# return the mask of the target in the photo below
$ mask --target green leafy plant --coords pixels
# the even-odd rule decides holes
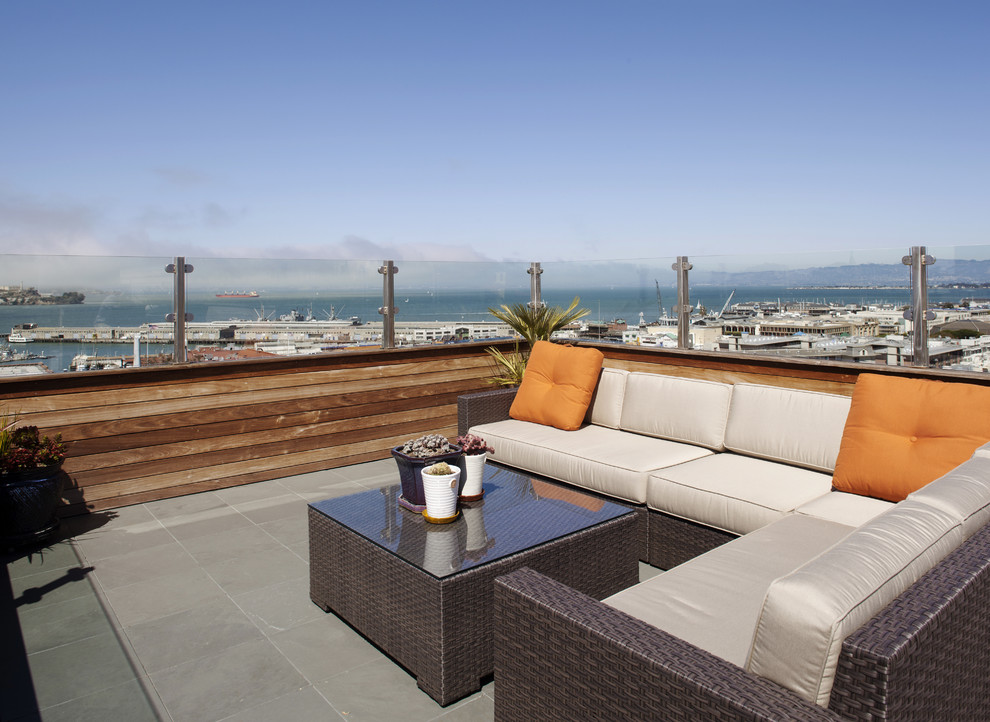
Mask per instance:
[[[515,351],[505,354],[494,348],[485,349],[493,361],[494,373],[489,382],[495,385],[506,386],[516,386],[521,383],[529,353],[536,341],[550,339],[554,333],[567,325],[587,316],[591,310],[577,307],[581,298],[576,296],[566,309],[556,306],[549,307],[545,306],[535,307],[524,303],[509,305],[488,309],[491,314],[508,325],[528,342],[529,348],[525,353],[521,352],[517,342]]]
[[[489,308],[490,313],[508,325],[528,342],[531,349],[537,340],[549,340],[554,332],[575,321],[585,317],[591,312],[587,309],[577,308],[581,298],[576,296],[567,308],[541,306],[535,308],[529,304],[522,303],[509,306],[503,304],[499,309]]]

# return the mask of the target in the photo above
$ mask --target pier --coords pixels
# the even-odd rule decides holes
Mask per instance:
[[[310,321],[209,322],[185,324],[186,344],[193,346],[206,345],[211,346],[267,344],[305,346],[372,344],[382,341],[383,325],[381,321],[355,325],[343,320]],[[132,344],[137,336],[141,342],[156,344],[174,344],[174,326],[170,323],[132,326],[48,327],[16,328],[23,342],[67,343]],[[407,344],[431,343],[457,339],[482,340],[509,337],[512,333],[508,326],[500,322],[396,322],[396,342]]]

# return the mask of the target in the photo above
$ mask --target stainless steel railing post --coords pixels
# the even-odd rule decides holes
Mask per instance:
[[[394,276],[399,270],[391,260],[385,260],[378,271],[383,277],[383,306],[377,310],[383,317],[382,349],[395,349],[395,315],[399,312],[394,303]]]
[[[922,246],[910,247],[910,255],[902,257],[902,263],[911,267],[911,281],[912,307],[904,311],[904,318],[912,322],[912,331],[913,349],[912,362],[914,366],[929,367],[928,340],[928,321],[934,320],[935,312],[928,309],[927,288],[927,266],[932,265],[936,262],[935,258],[926,254],[926,247]]]
[[[541,277],[543,270],[540,263],[536,262],[531,262],[530,267],[527,272],[531,277],[530,283],[531,289],[531,295],[530,308],[537,309],[543,307],[541,295]]]
[[[166,266],[165,271],[174,275],[173,284],[173,313],[166,315],[166,321],[174,321],[173,340],[174,345],[173,358],[173,363],[183,363],[187,362],[185,325],[187,321],[193,321],[193,315],[185,313],[185,275],[194,271],[192,264],[186,264],[184,257],[175,257],[173,263]]]
[[[676,262],[671,266],[677,276],[677,286],[678,300],[676,310],[678,321],[678,348],[686,349],[691,348],[690,339],[690,316],[693,309],[690,303],[689,294],[688,272],[693,266],[689,262],[687,256],[678,256]]]

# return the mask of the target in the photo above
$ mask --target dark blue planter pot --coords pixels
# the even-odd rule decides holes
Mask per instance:
[[[398,501],[399,505],[412,511],[421,512],[425,510],[426,506],[425,496],[420,472],[424,467],[444,460],[449,464],[457,465],[462,454],[459,446],[450,443],[451,448],[456,450],[446,454],[426,458],[412,457],[401,452],[401,447],[393,447],[391,452],[396,461],[398,467],[402,489],[402,493]]]
[[[15,546],[44,539],[58,529],[59,525],[56,509],[61,496],[63,476],[60,464],[16,472],[0,474],[0,541],[7,546]]]

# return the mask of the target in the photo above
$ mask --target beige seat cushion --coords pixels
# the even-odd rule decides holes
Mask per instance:
[[[854,531],[846,538],[793,572],[775,581],[770,585],[756,629],[756,634],[746,669],[792,690],[807,700],[824,706],[828,704],[842,642],[851,633],[869,620],[962,542],[962,530],[958,522],[945,512],[913,500],[905,500]]]
[[[728,384],[645,373],[632,372],[627,376],[620,428],[636,433],[703,446],[718,451],[723,449],[725,427],[732,387]]]
[[[812,516],[840,523],[847,524],[853,527],[858,527],[883,513],[894,506],[893,502],[833,490],[798,507],[796,513]]]
[[[990,458],[981,454],[977,454],[942,477],[911,493],[907,498],[941,509],[955,518],[961,523],[964,537],[968,538],[979,529],[990,521]]]
[[[851,527],[810,517],[791,514],[749,535],[734,540],[642,583],[603,600],[608,604],[708,651],[741,667],[745,665],[766,591],[773,580],[791,572],[849,534]]]
[[[808,391],[742,383],[736,383],[733,389],[725,435],[725,448],[735,452],[804,467],[829,473],[833,471],[851,401],[850,397]]]
[[[831,487],[831,477],[826,474],[746,456],[724,452],[660,470],[650,475],[647,492],[647,504],[649,508],[740,535],[747,534],[772,522],[801,505],[827,493]]]
[[[711,455],[711,451],[703,448],[629,433],[594,425],[585,426],[575,431],[564,431],[548,426],[515,420],[507,420],[473,427],[470,431],[483,437],[494,450],[490,457],[495,461],[638,504],[645,504],[648,473],[659,468]]]

